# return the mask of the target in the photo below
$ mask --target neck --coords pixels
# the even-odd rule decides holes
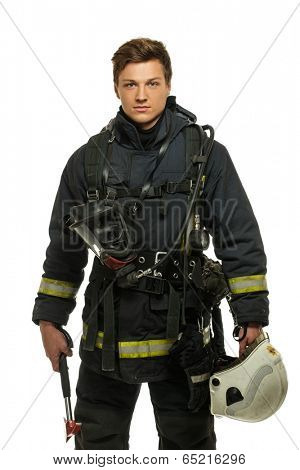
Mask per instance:
[[[164,111],[158,116],[155,119],[155,120],[150,123],[146,123],[145,126],[143,123],[139,123],[131,119],[124,111],[122,107],[120,107],[120,111],[123,116],[141,132],[146,131],[144,132],[150,131],[160,122],[163,116],[164,112]]]

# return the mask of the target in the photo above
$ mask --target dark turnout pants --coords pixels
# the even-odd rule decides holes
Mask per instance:
[[[77,395],[77,401],[75,409],[75,421],[82,423],[81,433],[75,437],[75,449],[81,450],[86,449],[118,450],[129,449],[129,433],[131,421],[137,399],[141,388],[141,384],[130,384],[101,375],[96,373],[81,363],[76,391]],[[201,409],[195,413],[190,412],[187,408],[189,393],[187,382],[184,374],[180,377],[148,383],[159,439],[159,449],[188,449],[211,450],[216,449],[216,438],[214,430],[214,419],[209,410],[209,402],[205,403]]]

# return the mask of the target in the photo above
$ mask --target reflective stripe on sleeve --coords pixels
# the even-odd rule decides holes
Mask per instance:
[[[57,280],[43,277],[41,281],[40,286],[38,292],[39,293],[65,298],[75,298],[78,291],[79,287],[75,284],[71,282]]]
[[[267,290],[267,283],[265,275],[254,275],[250,276],[245,276],[233,278],[228,279],[228,283],[232,294],[246,293],[249,292],[263,291]]]

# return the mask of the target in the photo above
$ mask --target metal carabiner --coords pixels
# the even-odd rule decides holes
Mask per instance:
[[[244,326],[238,325],[236,325],[233,330],[233,332],[232,334],[235,341],[240,342],[246,337],[247,331],[247,325],[242,325]],[[239,338],[239,334],[241,330],[242,328],[244,331],[242,336],[240,337]]]
[[[201,319],[201,327],[200,325],[199,318],[197,318],[198,327],[198,331],[202,333],[204,328],[204,319],[202,314]]]

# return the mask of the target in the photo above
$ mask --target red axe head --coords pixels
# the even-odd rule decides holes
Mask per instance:
[[[66,428],[66,443],[72,437],[78,434],[81,430],[81,423],[76,423],[76,421],[74,420],[68,420],[64,419],[65,424]]]

